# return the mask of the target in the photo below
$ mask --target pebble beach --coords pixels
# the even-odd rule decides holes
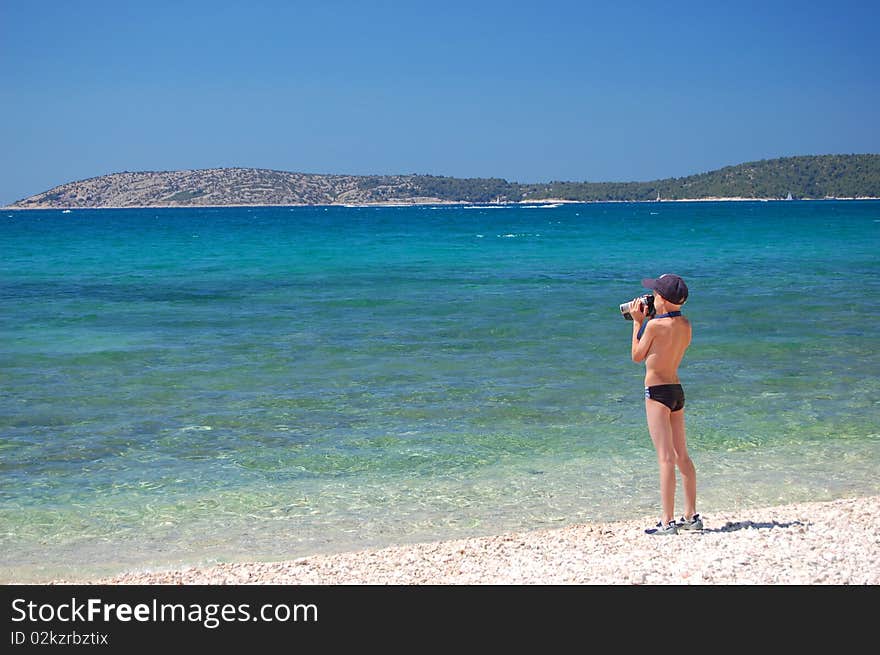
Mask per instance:
[[[672,536],[654,536],[643,533],[653,520],[649,517],[619,522],[574,525],[561,528],[397,546],[337,554],[309,556],[287,561],[234,563],[171,570],[135,571],[97,580],[59,580],[54,583],[191,585],[195,584],[374,585],[695,585],[814,585],[874,585],[880,583],[880,495],[718,512],[706,516],[702,533],[682,533]]]

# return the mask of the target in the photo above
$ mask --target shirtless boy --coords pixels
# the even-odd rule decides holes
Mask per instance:
[[[681,530],[702,530],[703,524],[695,509],[696,499],[696,472],[687,450],[684,411],[685,396],[678,374],[678,367],[691,341],[692,329],[689,320],[681,315],[681,306],[687,301],[688,289],[683,279],[675,274],[665,274],[655,279],[644,279],[641,284],[654,292],[655,317],[646,320],[644,303],[638,297],[629,304],[633,325],[631,355],[634,362],[645,362],[645,406],[648,428],[658,457],[662,511],[661,522],[645,532],[655,535],[672,535]],[[675,471],[676,465],[681,473],[685,500],[685,513],[677,524],[674,519]]]

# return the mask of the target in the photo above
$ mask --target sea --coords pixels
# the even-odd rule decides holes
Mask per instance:
[[[268,561],[409,543],[659,516],[658,472],[644,417],[643,366],[630,360],[631,327],[618,305],[646,292],[640,279],[670,272],[683,276],[691,291],[684,311],[693,324],[693,341],[679,372],[685,389],[688,444],[698,472],[698,510],[711,528],[713,512],[805,501],[880,494],[880,201],[824,201],[664,202],[525,205],[366,207],[259,207],[0,211],[0,583],[78,580],[119,573],[238,561]]]

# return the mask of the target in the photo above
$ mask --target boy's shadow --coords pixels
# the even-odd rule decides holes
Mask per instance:
[[[809,525],[799,521],[794,521],[781,523],[777,521],[767,522],[754,522],[750,520],[735,522],[728,522],[723,526],[719,528],[703,528],[702,533],[727,533],[750,528],[759,529],[788,528],[798,526],[804,526]]]

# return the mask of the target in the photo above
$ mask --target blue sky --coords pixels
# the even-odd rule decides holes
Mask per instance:
[[[463,177],[499,177],[521,182],[560,180],[622,181],[682,176],[748,161],[789,155],[880,152],[879,2],[479,2],[346,2],[99,1],[53,2],[0,0],[0,143],[0,205],[66,182],[119,171],[245,166],[318,173],[380,174],[426,173]]]

